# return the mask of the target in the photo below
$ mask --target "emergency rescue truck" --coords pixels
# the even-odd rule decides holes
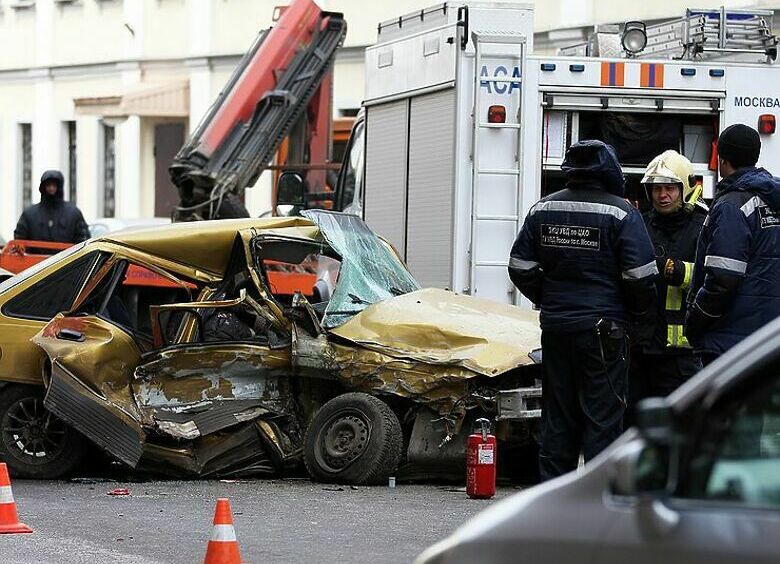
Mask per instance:
[[[520,305],[521,298],[506,274],[510,248],[528,210],[539,198],[565,186],[561,166],[567,147],[581,139],[598,138],[615,146],[626,176],[627,195],[641,207],[647,203],[639,182],[649,160],[666,149],[678,150],[692,161],[705,198],[711,197],[717,180],[717,134],[729,125],[742,122],[758,129],[763,140],[759,165],[775,171],[780,161],[780,142],[775,134],[776,114],[780,112],[780,70],[774,64],[778,43],[772,31],[772,11],[690,10],[680,19],[650,26],[637,22],[599,28],[587,43],[562,50],[558,56],[533,55],[533,9],[530,5],[487,2],[447,3],[378,24],[378,43],[365,51],[366,91],[363,113],[355,125],[337,186],[335,208],[362,214],[369,225],[393,243],[421,284]]]

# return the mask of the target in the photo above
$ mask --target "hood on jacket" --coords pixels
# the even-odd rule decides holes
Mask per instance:
[[[567,179],[567,187],[572,188],[599,188],[619,197],[624,197],[625,180],[615,150],[612,146],[597,140],[584,140],[576,143],[569,148],[561,167]]]
[[[721,181],[718,187],[719,195],[732,191],[745,191],[753,193],[761,197],[764,202],[774,210],[780,211],[780,178],[772,176],[769,172],[762,168],[749,167],[751,168],[741,169],[730,176]]]
[[[39,191],[42,196],[42,201],[50,200],[48,201],[56,200],[60,201],[64,200],[64,176],[59,170],[47,170],[42,174],[39,186]],[[46,184],[53,180],[57,186],[57,191],[54,196],[50,196],[45,192],[44,187]]]

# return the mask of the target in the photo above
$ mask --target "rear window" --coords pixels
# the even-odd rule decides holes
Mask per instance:
[[[77,259],[65,266],[54,271],[49,275],[10,300],[3,308],[3,313],[8,316],[48,321],[57,314],[70,309],[79,291],[92,271],[99,259],[100,253],[95,251]]]
[[[44,270],[54,264],[63,261],[75,253],[79,251],[88,243],[86,241],[68,248],[26,269],[5,281],[0,284],[0,294],[4,293],[24,281]]]

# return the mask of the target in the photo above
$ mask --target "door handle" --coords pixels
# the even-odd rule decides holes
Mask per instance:
[[[78,331],[70,329],[65,328],[58,331],[56,335],[57,339],[81,342],[85,340],[84,334]]]

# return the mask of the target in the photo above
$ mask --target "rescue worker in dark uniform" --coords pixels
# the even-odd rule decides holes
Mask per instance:
[[[14,232],[14,239],[58,242],[63,243],[78,243],[90,238],[90,232],[81,212],[75,205],[64,200],[64,178],[61,172],[57,170],[47,170],[42,175],[39,187],[41,198],[40,203],[30,206],[24,210],[18,222]]]
[[[687,293],[692,277],[698,237],[707,214],[707,208],[698,201],[703,189],[696,185],[693,168],[689,160],[673,150],[668,150],[651,161],[641,182],[653,207],[642,216],[654,246],[659,275],[656,280],[658,321],[653,339],[647,345],[632,347],[629,383],[629,412],[643,398],[667,395],[700,370],[701,366],[683,332],[687,300]]]
[[[780,316],[780,180],[762,168],[755,167],[759,157],[761,142],[758,132],[742,123],[725,128],[718,140],[719,169],[722,179],[716,188],[714,200],[699,240],[686,323],[686,335],[705,365],[709,363],[761,327]]]
[[[543,385],[540,472],[543,481],[576,469],[581,449],[586,461],[593,458],[622,433],[628,363],[628,334],[637,328],[640,340],[646,340],[652,330],[656,299],[655,278],[658,272],[652,244],[639,212],[623,199],[624,179],[614,149],[601,141],[580,141],[569,149],[562,167],[567,180],[566,188],[544,198],[532,207],[511,250],[509,276],[523,295],[541,308]]]

